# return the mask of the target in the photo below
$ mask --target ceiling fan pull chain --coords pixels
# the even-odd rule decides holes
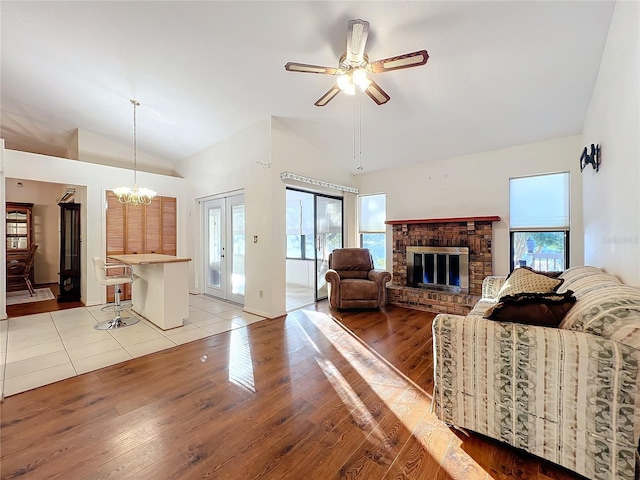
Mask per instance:
[[[357,151],[356,146],[356,106],[354,101],[353,106],[353,158],[354,164],[357,163],[357,159],[356,154]]]
[[[361,111],[362,105],[362,91],[357,93],[358,98],[359,118],[358,117],[359,125],[359,141],[358,139],[359,147],[359,164],[357,168],[359,171],[363,171],[362,158],[362,109]]]

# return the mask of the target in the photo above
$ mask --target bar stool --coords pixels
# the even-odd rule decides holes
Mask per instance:
[[[113,319],[101,322],[93,326],[98,330],[104,330],[115,329],[133,325],[139,322],[139,319],[135,317],[122,317],[121,312],[130,306],[131,302],[123,302],[120,300],[121,290],[121,285],[133,282],[133,273],[131,265],[120,263],[106,263],[101,257],[94,257],[93,259],[96,278],[99,283],[106,286],[115,286],[115,302],[102,308],[103,311],[112,311],[116,314]],[[108,269],[124,269],[124,273],[107,275]]]

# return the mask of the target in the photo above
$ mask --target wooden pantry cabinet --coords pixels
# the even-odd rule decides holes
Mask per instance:
[[[146,254],[155,253],[175,256],[177,252],[177,223],[176,198],[170,197],[156,196],[150,205],[140,205],[136,206],[120,203],[113,191],[106,191],[106,256],[128,254]],[[122,299],[129,299],[131,289],[129,284],[122,286]],[[107,301],[111,302],[114,298],[114,287],[107,287]]]

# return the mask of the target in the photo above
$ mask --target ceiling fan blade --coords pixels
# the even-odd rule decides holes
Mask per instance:
[[[340,92],[340,90],[338,86],[337,85],[333,87],[319,99],[313,104],[316,106],[320,106],[318,107],[324,106]]]
[[[384,104],[390,100],[389,95],[383,90],[381,88],[378,84],[371,80],[370,85],[365,89],[365,93],[376,103],[380,105]]]
[[[354,20],[349,20],[348,25],[347,44],[346,57],[347,61],[357,64],[362,63],[364,59],[364,54],[365,46],[368,36],[369,26],[369,22],[359,19]]]
[[[426,64],[429,57],[426,50],[422,50],[380,60],[368,63],[372,73],[381,73],[399,69],[414,67]]]
[[[335,75],[338,69],[330,67],[319,66],[292,62],[288,62],[285,66],[285,70],[294,72],[309,73]]]

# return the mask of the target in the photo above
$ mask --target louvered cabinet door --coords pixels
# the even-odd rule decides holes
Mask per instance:
[[[145,207],[145,253],[154,253],[158,254],[162,253],[162,219],[161,215],[163,199],[159,199],[155,198],[151,204]]]
[[[107,191],[106,196],[107,203],[106,226],[107,247],[105,255],[132,254],[157,253],[176,256],[177,252],[176,215],[176,198],[156,196],[150,205],[122,205],[112,191]],[[122,299],[131,299],[131,287],[128,283],[122,286]],[[107,287],[107,302],[114,302],[114,287]],[[114,270],[109,273],[119,273]]]
[[[106,216],[106,255],[116,255],[125,253],[125,234],[126,230],[125,215],[125,206],[119,202],[115,194],[110,191],[106,191],[106,198],[107,207]],[[114,302],[114,286],[107,287],[107,302]],[[115,274],[115,271],[110,271],[109,274]]]
[[[126,223],[125,242],[125,254],[142,254],[146,253],[145,237],[146,227],[146,222],[145,207],[140,205],[134,206],[129,204],[125,206],[125,219]]]
[[[162,254],[177,256],[177,243],[176,239],[177,235],[176,221],[177,217],[176,206],[176,198],[168,197],[162,197],[162,209],[161,213],[162,219]]]

